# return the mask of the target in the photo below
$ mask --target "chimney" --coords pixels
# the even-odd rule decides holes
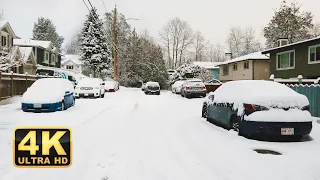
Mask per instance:
[[[231,60],[232,58],[232,53],[225,53],[225,61]]]
[[[279,38],[276,43],[276,47],[279,47],[284,46],[288,44],[289,44],[288,38]]]

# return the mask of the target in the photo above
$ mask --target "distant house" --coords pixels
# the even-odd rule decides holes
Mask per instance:
[[[1,22],[0,20],[0,34],[1,38],[0,47],[0,56],[4,57],[10,61],[6,64],[2,64],[0,68],[1,71],[8,72],[13,71],[13,73],[20,73],[20,74],[28,72],[30,74],[35,74],[36,64],[34,57],[34,55],[32,52],[32,48],[22,48],[14,45],[14,39],[16,39],[20,37],[16,36],[8,21],[6,21],[2,20]],[[7,65],[10,64],[10,66]]]
[[[239,57],[229,60],[226,61],[219,65],[219,67],[220,81],[224,82],[228,81],[237,80],[265,80],[269,79],[270,75],[269,70],[269,57],[265,55],[264,55],[260,52],[257,52]]]
[[[82,73],[83,69],[83,62],[80,60],[80,56],[78,55],[71,55],[67,54],[69,55],[64,55],[62,58],[61,64],[61,68],[65,69],[72,70],[78,73]]]
[[[197,62],[193,62],[193,65],[197,65],[198,66],[206,69],[211,72],[211,73],[216,79],[220,80],[219,69],[219,65],[224,62],[201,62],[195,61]]]
[[[35,57],[37,65],[45,66],[50,67],[55,67],[60,68],[61,64],[61,56],[58,51],[56,47],[53,47],[52,43],[49,41],[32,40],[18,39],[14,39],[13,41],[14,45],[21,47],[32,47]]]
[[[270,54],[270,59],[271,63],[270,68],[270,73],[273,74],[277,78],[287,79],[291,78],[295,78],[302,74],[304,78],[309,79],[315,79],[320,77],[320,37],[310,39],[290,44],[284,43],[284,44],[279,40],[277,44],[278,47],[266,50],[261,53],[266,54]]]

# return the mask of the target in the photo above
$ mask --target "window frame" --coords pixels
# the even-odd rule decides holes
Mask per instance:
[[[296,60],[295,54],[295,50],[291,50],[282,52],[276,54],[276,70],[286,70],[295,69],[295,58]],[[293,66],[291,67],[282,68],[278,67],[279,61],[279,57],[278,59],[279,55],[280,55],[289,53],[289,55],[292,51],[294,55],[293,54],[294,59],[293,62]],[[289,56],[290,58],[292,57],[290,56]],[[291,59],[290,60],[291,62]],[[289,63],[290,65],[290,62]]]
[[[237,71],[237,63],[234,63],[233,66],[233,71]]]
[[[223,65],[222,68],[222,75],[225,76],[229,75],[229,65]],[[225,74],[224,68],[226,68],[226,72]]]
[[[74,68],[74,65],[66,65],[66,69],[71,70],[75,69]],[[68,67],[72,67],[73,68],[68,68]]]
[[[244,61],[244,67],[245,71],[247,69],[250,69],[250,65],[249,61]],[[247,68],[246,69],[246,64],[247,64]]]
[[[316,64],[320,63],[320,60],[316,60],[316,58],[315,56],[315,61],[310,61],[310,52],[311,48],[317,48],[315,49],[320,48],[320,44],[316,44],[318,45],[309,46],[308,49],[308,64]],[[316,57],[316,54],[315,55]]]
[[[49,60],[50,60],[50,53],[48,51],[45,51],[45,53],[44,53],[44,61],[43,61],[44,63],[49,64]],[[47,56],[48,55],[48,56]],[[48,57],[48,58],[47,58]]]
[[[56,54],[52,53],[51,56],[51,64],[54,65],[56,64]]]

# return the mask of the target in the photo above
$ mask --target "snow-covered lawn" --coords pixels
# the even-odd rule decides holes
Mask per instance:
[[[19,103],[0,106],[0,180],[20,179],[45,180],[99,180],[103,178],[111,180],[222,180],[228,179],[233,180],[237,179],[244,180],[276,180],[280,179],[299,180],[315,180],[320,179],[320,124],[315,122],[311,137],[304,142],[265,142],[246,139],[238,136],[235,132],[226,130],[211,124],[201,117],[202,98],[196,99],[187,99],[169,92],[164,92],[159,96],[146,96],[141,89],[120,88],[119,92],[107,93],[105,99],[80,99],[76,101],[76,105],[64,112],[49,113],[43,114],[25,113],[21,111]],[[19,169],[14,167],[12,161],[12,133],[14,128],[21,125],[63,125],[71,127],[73,131],[73,165],[66,169]],[[252,150],[257,148],[274,150],[284,154],[279,156],[258,154]]]

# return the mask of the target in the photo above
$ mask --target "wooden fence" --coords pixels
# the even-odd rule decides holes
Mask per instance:
[[[52,76],[34,75],[22,74],[8,73],[4,73],[0,72],[0,101],[7,98],[19,95],[23,95],[23,94],[27,89],[29,87],[37,80],[41,78],[49,78],[49,77],[53,78],[57,78],[60,76]]]

